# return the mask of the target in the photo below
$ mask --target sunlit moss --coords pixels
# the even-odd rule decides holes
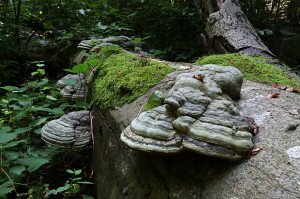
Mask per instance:
[[[277,83],[281,85],[287,85],[300,88],[300,83],[295,80],[290,78],[285,72],[275,67],[270,63],[269,63],[267,59],[262,57],[257,57],[245,56],[238,54],[222,54],[216,55],[206,56],[201,58],[196,61],[196,64],[200,65],[209,64],[215,64],[225,66],[233,66],[239,69],[243,74],[245,79],[257,82],[266,83]]]
[[[97,63],[98,70],[92,86],[92,97],[96,104],[101,108],[106,108],[114,106],[120,106],[125,103],[129,103],[148,91],[151,88],[158,84],[166,75],[174,70],[166,64],[146,58],[137,56],[126,52],[117,52],[117,54],[112,54],[105,58],[101,55],[101,51],[99,55],[94,56],[94,60],[97,57],[103,59]]]
[[[147,102],[144,106],[143,108],[145,111],[150,110],[163,104],[163,102],[165,98],[165,96],[163,92],[158,90],[154,92],[149,98]]]

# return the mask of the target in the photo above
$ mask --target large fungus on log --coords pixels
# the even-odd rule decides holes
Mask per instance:
[[[63,97],[75,99],[81,98],[85,98],[86,90],[86,82],[85,78],[83,74],[71,75],[73,74],[68,74],[59,80],[56,84],[57,87],[62,89],[60,93]]]
[[[49,122],[42,127],[41,134],[42,140],[51,145],[64,148],[70,148],[81,149],[90,142],[91,136],[90,120],[89,115],[89,111],[77,111],[75,112],[71,112],[65,115],[58,119]]]
[[[129,146],[132,148],[144,151],[152,151],[164,153],[174,153],[178,152],[182,150],[181,144],[182,140],[181,135],[177,134],[172,124],[175,118],[169,114],[165,107],[166,106],[160,106],[150,110],[142,113],[136,118],[132,121],[131,126],[126,128],[123,132],[121,139]]]
[[[190,150],[205,155],[217,157],[232,160],[239,160],[248,155],[251,150],[254,146],[253,141],[252,128],[245,118],[240,115],[233,101],[240,98],[240,93],[243,80],[242,74],[238,69],[229,66],[225,67],[214,65],[206,65],[189,72],[178,75],[172,88],[167,95],[163,105],[141,113],[131,123],[131,125],[124,130],[121,135],[121,139],[125,144],[134,149],[151,152],[172,153],[176,153],[185,150]]]

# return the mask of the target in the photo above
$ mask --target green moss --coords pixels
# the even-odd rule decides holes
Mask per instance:
[[[104,59],[100,51],[100,54],[92,58],[95,59],[95,57],[99,57],[100,59],[97,65],[98,69],[93,85],[92,98],[100,108],[107,108],[113,106],[120,106],[124,104],[124,103],[128,103],[134,100],[138,97],[145,93],[151,88],[158,84],[167,74],[175,70],[171,68],[166,64],[146,58],[139,57],[135,55],[124,52],[116,54],[112,54]]]
[[[143,108],[145,110],[143,111],[147,111],[159,106],[162,105],[165,98],[165,96],[163,92],[158,90],[154,92],[149,98],[147,102],[144,106]]]
[[[216,55],[206,56],[201,58],[196,61],[196,64],[200,65],[209,64],[215,64],[225,66],[233,66],[239,69],[243,74],[245,79],[257,82],[266,83],[277,83],[281,85],[287,85],[295,87],[300,88],[300,83],[293,79],[289,78],[287,74],[283,71],[275,67],[266,60],[268,59],[261,57],[255,57],[245,56],[238,54],[222,54],[220,55]]]

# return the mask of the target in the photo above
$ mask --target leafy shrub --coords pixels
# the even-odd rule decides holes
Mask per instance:
[[[0,111],[1,113],[0,124],[0,199],[9,194],[11,198],[28,196],[30,198],[48,198],[49,192],[49,188],[59,185],[60,181],[64,179],[65,174],[61,174],[61,179],[55,183],[47,182],[47,179],[51,179],[51,174],[46,171],[53,170],[57,173],[57,163],[61,167],[65,166],[66,169],[74,165],[65,162],[66,156],[70,156],[73,152],[69,150],[47,146],[41,141],[40,136],[41,126],[46,122],[62,115],[67,111],[86,108],[86,104],[81,102],[76,102],[68,103],[60,97],[58,89],[54,87],[45,76],[44,64],[39,62],[34,64],[38,67],[36,71],[32,73],[32,81],[27,81],[21,87],[11,86],[4,86],[0,88],[3,95],[0,102]],[[80,187],[78,183],[82,181],[74,180],[70,183],[69,193],[63,192],[59,194],[72,197],[79,196],[83,193],[79,190],[75,191],[71,189],[70,185]],[[65,158],[58,158],[65,155]]]

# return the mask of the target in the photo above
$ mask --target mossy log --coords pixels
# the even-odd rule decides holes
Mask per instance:
[[[92,84],[93,98],[96,102],[93,112],[93,128],[95,145],[94,146],[93,163],[94,175],[98,198],[109,199],[118,199],[122,198],[133,199],[145,198],[152,199],[178,198],[183,199],[218,198],[222,199],[235,198],[286,198],[290,199],[297,198],[300,193],[298,188],[299,176],[299,160],[294,152],[299,144],[299,127],[300,117],[297,111],[300,105],[299,95],[282,90],[281,97],[272,101],[265,96],[269,93],[278,92],[278,90],[266,85],[251,82],[247,82],[243,85],[241,99],[237,104],[243,116],[253,117],[260,126],[259,146],[264,150],[252,159],[237,163],[228,162],[223,160],[207,157],[194,153],[185,152],[180,154],[164,155],[134,151],[124,145],[120,139],[121,133],[142,110],[150,96],[157,90],[169,90],[173,86],[175,79],[182,71],[176,71],[166,76],[161,76],[141,91],[138,84],[131,82],[130,87],[126,87],[128,78],[120,79],[124,88],[130,88],[136,94],[134,98],[123,97],[120,92],[114,93],[114,90],[110,90],[119,79],[131,73],[136,74],[134,68],[139,71],[149,66],[150,61],[160,66],[164,74],[170,73],[164,69],[166,63],[148,58],[120,53],[103,58],[101,53],[96,55],[101,61],[96,64],[101,67],[103,74],[97,72]],[[105,106],[98,104],[103,102],[102,94],[105,90],[111,92],[110,97]],[[244,58],[239,55],[227,55],[232,57],[233,63],[244,64]],[[144,78],[145,73],[139,73],[135,75],[134,82]],[[118,77],[118,68],[123,66],[124,73]],[[157,72],[148,74],[147,78],[156,77]],[[262,75],[268,75],[268,70],[261,70]],[[272,83],[272,79],[265,79],[264,83]],[[106,77],[110,69],[115,72]],[[173,64],[175,68],[180,68],[180,64]],[[121,66],[115,60],[123,61]],[[109,83],[104,85],[104,77]],[[286,80],[288,76],[281,76]],[[264,64],[258,66],[265,68]],[[204,58],[198,62],[204,62]],[[145,61],[139,59],[149,59]],[[120,106],[115,106],[117,102]],[[228,59],[224,57],[223,61]]]
[[[298,183],[300,180],[299,159],[289,151],[295,151],[295,146],[299,146],[300,135],[299,128],[287,128],[292,125],[294,126],[300,122],[300,117],[296,112],[300,105],[299,95],[289,92],[284,92],[280,98],[272,101],[263,96],[267,93],[277,92],[272,87],[247,81],[242,88],[242,99],[239,103],[243,115],[254,117],[260,126],[259,146],[264,149],[258,155],[251,159],[240,163],[233,163],[218,159],[210,158],[193,153],[186,153],[171,155],[161,155],[130,150],[119,139],[122,131],[138,113],[152,91],[129,104],[106,111],[94,109],[94,126],[95,142],[93,160],[94,175],[98,198],[105,199],[145,199],[191,199],[212,198],[210,199],[247,198],[259,199],[264,198],[279,198],[296,199],[299,195]]]

